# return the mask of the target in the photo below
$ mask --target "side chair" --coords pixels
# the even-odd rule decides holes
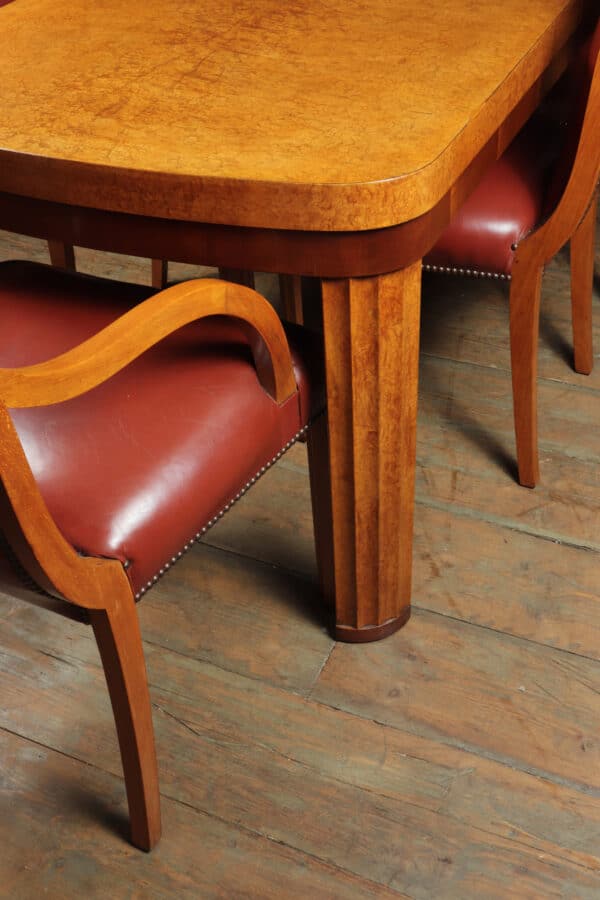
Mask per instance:
[[[149,851],[159,839],[161,827],[157,765],[149,694],[136,603],[306,430],[323,405],[320,347],[303,329],[290,328],[289,339],[270,303],[247,287],[206,279],[183,283],[156,294],[153,289],[70,273],[33,262],[0,263],[0,532],[6,557],[66,616],[81,618],[92,626],[101,657],[113,709],[124,772],[133,844]]]
[[[569,91],[565,99],[571,113],[566,135],[561,123],[551,121],[551,117],[534,116],[471,194],[424,260],[424,271],[498,279],[510,282],[510,335],[514,414],[519,481],[523,486],[534,487],[539,477],[537,434],[537,355],[541,285],[544,265],[570,240],[571,270],[571,293],[575,370],[589,375],[593,364],[592,335],[592,301],[593,259],[600,158],[600,65],[597,60],[600,48],[600,21],[568,75]],[[283,319],[302,323],[301,279],[295,276],[280,276]]]
[[[600,20],[571,74],[571,114],[565,141],[557,128],[549,132],[546,121],[531,120],[463,205],[423,263],[426,271],[509,280],[510,336],[513,402],[519,481],[523,486],[534,487],[539,477],[537,426],[537,358],[541,286],[544,265],[570,240],[571,297],[575,371],[589,375],[593,365],[592,332],[592,294],[594,247],[600,162]],[[562,144],[561,153],[547,153]]]

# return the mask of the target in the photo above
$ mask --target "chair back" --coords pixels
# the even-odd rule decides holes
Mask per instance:
[[[569,118],[567,135],[561,152],[555,166],[546,197],[545,207],[548,213],[552,212],[560,200],[569,180],[577,154],[591,90],[594,73],[600,53],[600,17],[594,31],[584,44],[582,51],[572,67],[570,77],[571,112]]]

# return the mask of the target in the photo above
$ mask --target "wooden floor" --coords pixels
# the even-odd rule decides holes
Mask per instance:
[[[14,898],[303,898],[436,898],[600,898],[600,363],[588,379],[570,370],[567,255],[546,272],[540,362],[541,485],[533,492],[514,483],[506,292],[501,284],[430,276],[425,282],[419,428],[413,618],[404,630],[380,643],[362,646],[335,644],[328,635],[316,588],[305,447],[297,446],[140,604],[154,711],[163,798],[164,838],[152,855],[139,853],[124,842],[125,796],[108,697],[91,631],[8,596],[0,596],[0,896]],[[81,269],[147,281],[149,262],[80,252]],[[0,233],[0,257],[45,257],[44,244]],[[595,346],[600,350],[600,305],[596,283]],[[274,278],[260,282],[264,291],[273,292]],[[173,276],[191,273],[174,266]]]

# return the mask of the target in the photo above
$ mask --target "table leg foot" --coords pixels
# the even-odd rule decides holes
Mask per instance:
[[[332,629],[335,640],[348,643],[366,643],[380,640],[392,634],[404,626],[410,618],[411,607],[409,606],[404,608],[401,615],[380,624],[360,627],[354,627],[336,623]]]

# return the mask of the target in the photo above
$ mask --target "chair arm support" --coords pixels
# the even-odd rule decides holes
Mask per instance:
[[[213,279],[204,279],[178,284],[149,298],[76,347],[50,360],[34,365],[11,369],[0,369],[0,398],[8,408],[18,408],[40,406],[65,401],[86,392],[111,377],[152,346],[186,324],[212,315],[228,315],[236,318],[249,327],[250,344],[259,380],[264,389],[280,405],[297,390],[290,352],[284,330],[276,313],[266,299],[247,287]]]

